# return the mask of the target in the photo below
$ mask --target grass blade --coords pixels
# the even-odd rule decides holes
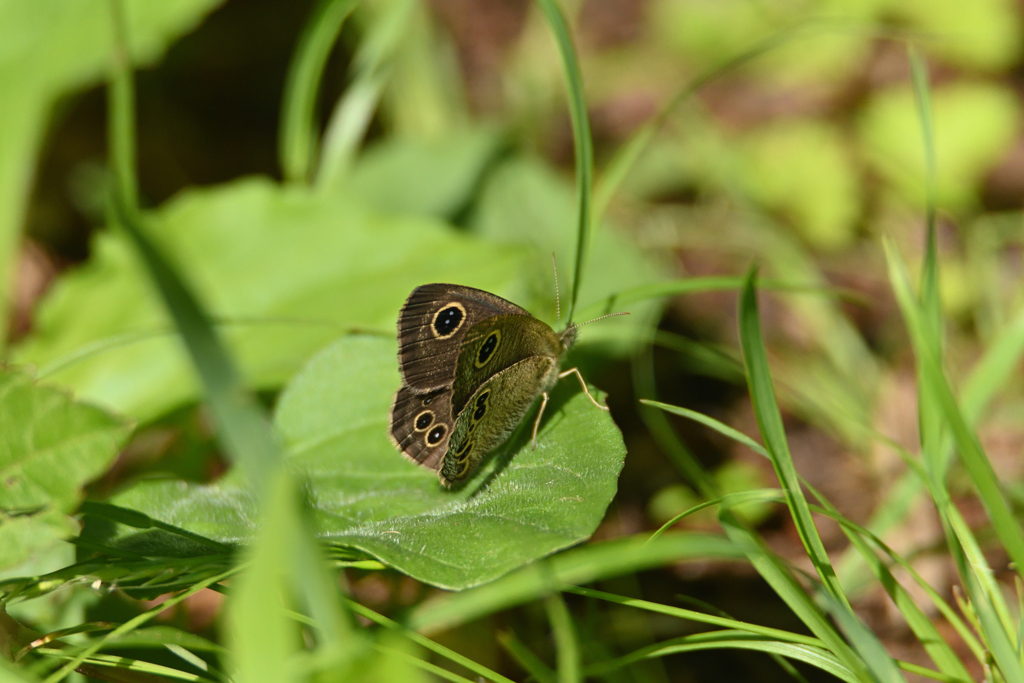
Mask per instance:
[[[1019,573],[1024,572],[1024,534],[1002,494],[996,475],[973,430],[967,423],[958,405],[932,346],[928,341],[928,330],[924,314],[914,303],[905,269],[894,248],[887,243],[886,251],[890,274],[900,307],[910,333],[912,344],[921,363],[922,381],[926,390],[933,396],[952,433],[963,463],[993,524],[996,533]]]
[[[556,0],[537,0],[559,47],[567,82],[569,105],[573,129],[576,164],[577,191],[579,202],[576,255],[566,325],[572,325],[588,249],[591,218],[591,201],[594,167],[593,144],[584,95],[581,71],[568,27]]]
[[[544,596],[557,586],[583,584],[681,561],[712,558],[723,559],[742,559],[742,555],[734,545],[720,536],[696,533],[666,533],[648,545],[646,535],[590,544],[561,553],[549,559],[524,568],[489,584],[460,593],[449,594],[414,608],[405,623],[409,628],[419,631],[431,631],[449,628]]]
[[[326,192],[338,191],[343,185],[383,94],[397,52],[408,32],[416,4],[413,0],[400,0],[380,8],[382,14],[374,18],[360,44],[353,60],[355,73],[351,83],[335,105],[325,131],[316,181],[318,188]]]
[[[111,153],[116,179],[111,205],[116,223],[122,226],[132,240],[179,332],[202,383],[225,450],[232,460],[240,464],[260,491],[268,478],[268,474],[280,461],[280,451],[265,414],[245,390],[232,360],[217,335],[208,316],[169,261],[165,259],[145,233],[138,210],[137,186],[134,162],[134,93],[124,25],[122,0],[110,0],[115,34],[114,65],[110,90],[109,127],[111,131]]]
[[[311,177],[318,140],[316,109],[317,97],[323,70],[340,33],[342,25],[355,6],[355,0],[320,0],[303,31],[286,77],[279,134],[279,160],[285,180],[306,183]]]
[[[557,655],[557,679],[559,683],[577,683],[581,680],[580,665],[580,653],[572,618],[560,593],[556,592],[545,598],[545,607],[554,637]]]
[[[784,564],[764,545],[763,541],[744,526],[728,510],[724,510],[719,518],[728,538],[744,551],[748,559],[762,577],[805,625],[844,666],[862,680],[871,680],[870,674],[859,657],[842,638],[825,615]]]
[[[879,640],[860,620],[853,612],[826,595],[825,598],[830,607],[829,612],[837,622],[849,641],[860,655],[872,675],[872,678],[880,683],[907,683],[893,659]]]
[[[778,641],[821,648],[825,645],[817,638],[729,618],[644,600],[626,597],[586,587],[565,586],[564,591],[590,598],[603,600],[612,603],[687,620],[719,627]]]
[[[668,282],[660,282],[642,285],[618,292],[583,308],[578,315],[582,320],[615,312],[631,304],[650,299],[683,294],[739,290],[744,284],[744,278],[729,276],[707,276],[701,277],[685,278]],[[811,293],[857,301],[863,300],[859,294],[834,288],[766,280],[761,283],[761,288],[794,293]]]
[[[353,600],[345,598],[345,603],[352,612],[369,620],[383,627],[396,632],[428,650],[468,669],[482,678],[499,683],[512,683],[511,680],[436,642],[364,606]]]
[[[852,610],[835,573],[813,521],[790,454],[768,367],[768,362],[760,328],[755,287],[756,269],[750,269],[740,300],[740,333],[751,396],[758,425],[777,476],[787,497],[787,502],[802,542],[827,592],[848,610]]]
[[[498,634],[498,641],[510,656],[539,683],[556,683],[555,673],[523,643],[513,634],[513,633],[507,632]]]
[[[740,649],[763,652],[805,663],[828,673],[848,683],[861,683],[863,679],[859,678],[831,654],[822,649],[806,645],[775,641],[749,634],[726,630],[701,633],[677,638],[640,649],[617,659],[597,663],[587,667],[585,671],[588,676],[602,676],[641,660],[674,654],[719,649]]]

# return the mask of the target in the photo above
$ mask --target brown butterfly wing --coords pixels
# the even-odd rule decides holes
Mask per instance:
[[[435,283],[418,287],[411,294],[400,312],[398,322],[399,362],[403,383],[411,393],[427,393],[451,386],[455,378],[457,363],[463,339],[471,327],[483,320],[500,315],[530,315],[524,309],[502,298],[479,289],[449,284]]]
[[[451,411],[451,389],[442,389],[428,394],[415,394],[406,386],[402,386],[396,393],[392,405],[390,435],[392,442],[407,457],[417,463],[437,471],[446,452],[449,439],[454,428],[454,421]]]

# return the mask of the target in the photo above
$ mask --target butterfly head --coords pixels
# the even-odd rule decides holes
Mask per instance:
[[[573,346],[577,338],[579,325],[572,324],[568,326],[558,335],[563,351],[566,351]]]

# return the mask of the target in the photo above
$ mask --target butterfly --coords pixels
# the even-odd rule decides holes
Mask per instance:
[[[576,340],[579,325],[569,325],[560,334],[518,305],[483,290],[458,285],[435,283],[417,287],[404,303],[398,318],[399,364],[402,380],[391,407],[390,438],[398,449],[411,460],[436,471],[445,488],[466,479],[488,453],[505,442],[539,396],[542,402],[532,432],[533,443],[549,397],[548,392],[559,379],[575,373],[588,398],[599,408],[606,410],[590,393],[577,367],[561,371],[561,362]]]

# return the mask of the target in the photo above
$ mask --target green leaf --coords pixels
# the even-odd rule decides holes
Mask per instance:
[[[0,277],[4,283],[13,282],[10,271],[13,254],[22,225],[37,153],[48,124],[50,112],[56,100],[67,92],[96,83],[106,76],[111,52],[109,3],[105,0],[80,0],[70,3],[60,0],[3,0],[0,5],[0,120],[4,123],[0,128]],[[129,0],[126,4],[127,20],[131,30],[131,52],[139,63],[152,63],[173,39],[192,29],[221,0]],[[9,296],[0,297],[0,319],[6,319],[5,310]]]
[[[383,211],[430,215],[450,219],[470,202],[485,169],[502,147],[502,138],[493,131],[484,129],[470,130],[459,129],[458,135],[428,141],[408,138],[392,137],[372,146],[361,155],[357,165],[346,182],[352,194]]]
[[[314,358],[283,392],[275,419],[287,446],[287,464],[304,483],[320,537],[339,545],[358,549],[420,580],[447,588],[463,588],[486,582],[531,561],[590,537],[614,494],[625,451],[619,431],[606,412],[597,410],[577,387],[565,382],[555,388],[534,451],[529,448],[529,424],[524,425],[464,489],[449,491],[442,489],[433,473],[405,460],[386,438],[391,395],[399,385],[394,341],[355,335],[341,339]],[[253,499],[235,472],[213,486],[199,486],[178,482],[142,483],[113,501],[179,527],[222,541],[245,541],[253,536]],[[122,541],[138,543],[143,535],[130,530]]]
[[[520,251],[489,245],[457,233],[435,220],[381,215],[352,198],[321,195],[301,188],[282,188],[263,178],[249,178],[216,188],[189,190],[147,218],[149,236],[181,273],[215,320],[223,321],[222,335],[251,387],[276,389],[314,353],[350,327],[393,331],[397,312],[412,288],[429,281],[452,281],[510,295],[522,266]],[[15,360],[40,365],[42,372],[73,388],[79,396],[147,421],[198,397],[197,385],[177,340],[170,335],[168,319],[138,266],[130,246],[121,236],[102,232],[94,243],[92,260],[61,278],[38,308],[37,329],[15,349]]]
[[[75,401],[65,392],[36,385],[29,376],[20,372],[0,370],[0,569],[10,568],[75,533],[77,526],[67,515],[73,512],[84,497],[83,486],[104,472],[112,463],[131,430],[129,422],[94,407]]]

